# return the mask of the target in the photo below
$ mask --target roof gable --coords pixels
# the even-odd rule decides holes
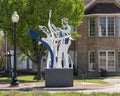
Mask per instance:
[[[86,5],[90,3],[92,0],[84,0],[84,4]]]
[[[103,3],[107,2],[112,3],[110,2],[114,3],[113,2],[117,4],[119,7],[120,5],[120,0],[84,0],[85,5],[86,9],[94,5],[94,3],[97,3],[95,2],[99,3],[100,2],[102,3],[105,2]]]
[[[113,3],[96,3],[96,4],[87,10],[86,9],[85,14],[99,14],[104,13],[102,14],[107,13],[109,14],[114,13],[120,13],[120,7],[117,6]]]

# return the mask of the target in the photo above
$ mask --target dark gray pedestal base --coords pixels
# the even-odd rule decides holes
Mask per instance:
[[[72,87],[73,85],[73,69],[68,69],[70,68],[66,69],[45,69],[45,86],[48,87]]]

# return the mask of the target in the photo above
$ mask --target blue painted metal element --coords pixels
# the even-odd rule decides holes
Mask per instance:
[[[51,47],[48,45],[49,44],[36,36],[42,33],[42,31],[38,32],[34,31],[35,30],[30,30],[30,33],[31,37],[38,41],[40,41],[43,45],[47,47],[50,53],[51,57],[51,66],[49,67],[53,68],[54,64],[54,57]]]

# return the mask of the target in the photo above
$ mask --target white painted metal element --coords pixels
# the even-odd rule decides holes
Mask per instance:
[[[61,28],[57,27],[53,24],[51,22],[52,9],[51,11],[50,9],[49,13],[48,28],[45,26],[41,26],[41,25],[39,26],[40,30],[45,33],[47,37],[46,38],[42,38],[42,40],[46,41],[51,47],[52,50],[54,55],[54,64],[53,68],[69,68],[70,64],[69,63],[69,59],[72,64],[71,66],[73,67],[73,63],[69,54],[68,55],[68,50],[70,46],[71,42],[71,40],[73,40],[71,36],[71,27],[68,23],[68,18],[64,18],[60,21],[62,21],[62,26]],[[48,53],[47,62],[47,68],[50,68],[51,61],[50,54],[51,53]]]

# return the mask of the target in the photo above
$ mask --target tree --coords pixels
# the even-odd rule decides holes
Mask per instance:
[[[6,67],[5,64],[5,54],[4,54],[6,50],[5,49],[5,40],[4,36],[3,31],[0,30],[0,69],[4,69]]]
[[[38,71],[37,77],[41,77],[40,70],[40,63],[43,52],[46,50],[43,45],[38,45],[38,42],[37,42],[30,37],[29,32],[30,29],[35,29],[33,30],[39,31],[38,25],[42,25],[47,26],[48,20],[48,16],[49,10],[52,10],[52,18],[51,18],[54,24],[58,26],[61,26],[61,19],[65,17],[66,17],[69,19],[69,23],[75,27],[80,25],[84,12],[84,0],[0,0],[0,14],[1,12],[0,19],[0,28],[5,32],[7,32],[10,43],[13,44],[13,25],[11,19],[11,17],[14,11],[17,11],[20,17],[20,19],[17,25],[17,35],[16,33],[17,41],[17,46],[21,52],[22,52],[26,55],[37,65]],[[43,33],[41,37],[45,36],[44,35]],[[41,78],[36,78],[39,79]]]

